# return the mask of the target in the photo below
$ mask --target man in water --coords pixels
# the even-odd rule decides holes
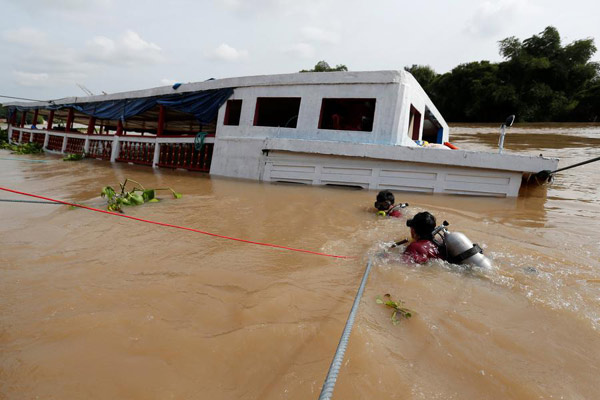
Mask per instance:
[[[407,203],[396,205],[394,204],[395,198],[392,192],[388,190],[384,190],[379,192],[377,196],[376,201],[374,205],[377,210],[377,215],[386,216],[397,218],[402,218],[402,208],[403,208],[409,205]]]
[[[419,263],[424,263],[429,260],[442,258],[438,246],[434,243],[432,234],[436,226],[436,220],[433,215],[426,211],[418,213],[411,219],[407,220],[406,225],[410,228],[413,241],[407,246],[402,256],[406,262]]]

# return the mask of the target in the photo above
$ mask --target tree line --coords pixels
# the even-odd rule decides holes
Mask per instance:
[[[513,36],[499,41],[499,51],[504,61],[497,63],[482,61],[461,64],[445,74],[438,74],[430,66],[416,65],[405,67],[419,82],[446,120],[457,122],[502,122],[509,114],[515,114],[519,122],[559,122],[566,121],[593,122],[600,121],[600,64],[590,60],[596,50],[593,38],[582,39],[563,46],[558,30],[550,25],[540,33],[522,41]]]

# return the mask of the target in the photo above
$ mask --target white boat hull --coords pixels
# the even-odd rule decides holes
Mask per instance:
[[[511,171],[504,171],[476,168],[444,166],[397,161],[386,161],[364,158],[319,155],[274,151],[265,158],[261,180],[272,182],[289,182],[313,185],[324,185],[357,187],[374,190],[389,189],[395,191],[454,194],[482,196],[507,197],[517,196],[521,185],[522,173]]]
[[[290,182],[311,185],[330,185],[356,187],[373,190],[386,189],[401,191],[503,197],[517,197],[523,176],[546,169],[550,170],[557,169],[558,159],[520,155],[397,146],[283,139],[267,139],[261,140],[241,138],[217,139],[211,174],[215,175],[274,182]]]

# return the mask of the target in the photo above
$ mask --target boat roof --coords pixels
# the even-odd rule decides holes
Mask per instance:
[[[266,86],[307,85],[365,84],[398,84],[406,81],[410,75],[406,70],[385,70],[383,71],[345,71],[323,72],[309,72],[269,75],[262,75],[217,79],[211,79],[201,82],[183,83],[179,86],[164,86],[147,89],[92,96],[78,97],[70,97],[38,102],[13,102],[1,103],[6,107],[16,106],[25,107],[43,107],[49,104],[57,105],[108,101],[170,95],[180,93],[187,93],[215,89]]]

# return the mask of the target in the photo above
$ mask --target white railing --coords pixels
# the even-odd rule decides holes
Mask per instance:
[[[152,165],[153,168],[158,167],[159,162],[161,145],[166,144],[195,144],[195,137],[172,137],[164,136],[160,137],[134,136],[100,135],[91,135],[80,133],[68,132],[61,132],[50,130],[14,127],[9,125],[8,130],[8,137],[9,143],[23,143],[23,133],[29,133],[29,142],[34,142],[34,134],[38,135],[43,134],[44,138],[43,150],[48,152],[62,154],[66,153],[68,141],[69,138],[85,140],[83,147],[83,153],[88,154],[90,149],[90,144],[94,141],[111,142],[110,162],[116,162],[119,157],[120,147],[120,143],[154,144],[154,151]],[[63,137],[61,151],[53,150],[48,148],[50,136],[59,137]],[[204,144],[214,144],[215,137],[205,137]],[[12,140],[14,130],[19,132],[18,140]]]

